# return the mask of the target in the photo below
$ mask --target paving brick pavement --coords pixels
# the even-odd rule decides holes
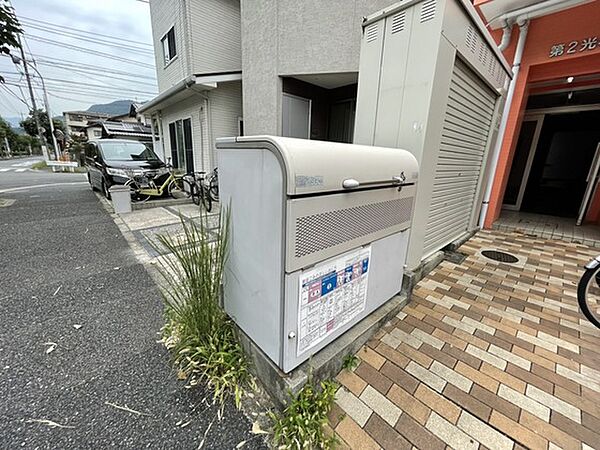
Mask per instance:
[[[343,371],[336,377],[341,384],[329,423],[341,439],[341,448],[428,449],[556,449],[581,449],[600,448],[600,331],[588,324],[577,308],[576,285],[584,265],[598,250],[578,244],[548,240],[516,233],[481,231],[458,250],[468,255],[460,265],[444,261],[415,287],[412,301],[358,353],[360,364],[353,372]],[[498,249],[515,255],[521,260],[514,265],[490,261],[479,253],[484,249]]]

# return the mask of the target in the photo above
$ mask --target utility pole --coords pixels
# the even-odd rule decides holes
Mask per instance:
[[[46,88],[45,83],[38,70],[34,67],[40,78],[42,85],[43,92],[44,96],[44,102],[49,122],[50,132],[51,133],[53,146],[57,162],[60,158],[60,152],[55,134],[55,131],[49,105],[48,96]],[[24,66],[26,63],[24,60]]]
[[[41,145],[43,155],[45,160],[48,161],[49,159],[46,143],[45,137],[43,133],[39,118],[36,104],[35,97],[27,64],[23,47],[20,37],[18,39],[22,59],[23,63],[24,71],[32,104],[33,111],[33,115]],[[51,123],[51,119],[49,116],[49,120]]]
[[[4,138],[7,154],[9,158],[11,155],[11,149],[7,136],[5,136]]]

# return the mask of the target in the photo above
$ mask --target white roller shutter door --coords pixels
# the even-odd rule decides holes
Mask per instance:
[[[439,153],[435,172],[435,176],[424,246],[424,257],[457,239],[469,228],[483,162],[494,111],[496,96],[473,71],[457,58],[454,66]]]

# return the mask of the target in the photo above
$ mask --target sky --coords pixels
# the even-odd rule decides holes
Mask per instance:
[[[143,101],[150,99],[157,94],[149,6],[145,0],[11,0],[24,30],[24,44],[27,60],[35,60],[37,69],[45,81],[52,116],[60,115],[63,111],[76,110],[85,110],[94,103],[106,103],[120,99]],[[9,57],[0,56],[0,72],[7,81],[5,86],[0,86],[0,116],[7,118],[27,115],[31,102],[21,67],[15,66]],[[36,99],[38,108],[43,107],[43,95],[41,87],[36,87]],[[30,71],[34,77],[34,85],[39,86],[39,78],[35,71]]]

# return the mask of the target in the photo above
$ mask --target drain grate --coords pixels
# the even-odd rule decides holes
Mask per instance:
[[[520,260],[517,257],[511,254],[504,252],[493,250],[485,250],[481,252],[484,257],[500,262],[512,264],[516,263]]]

